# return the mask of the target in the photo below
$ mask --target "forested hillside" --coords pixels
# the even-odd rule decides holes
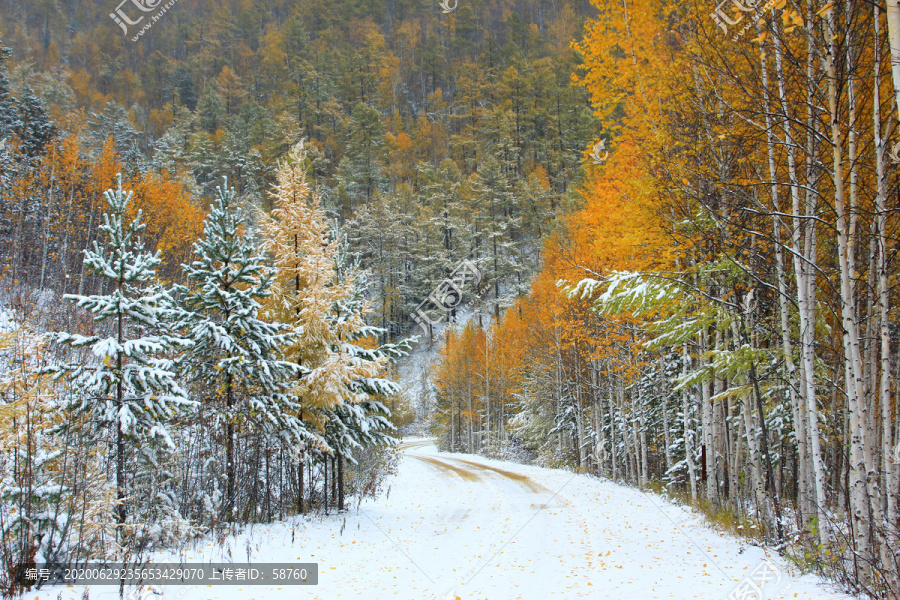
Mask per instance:
[[[586,90],[570,84],[581,59],[571,46],[591,9],[586,4],[477,2],[447,13],[426,2],[213,2],[182,0],[150,18],[161,2],[3,2],[0,7],[0,349],[4,362],[0,379],[0,478],[0,590],[6,596],[23,591],[23,565],[98,558],[142,560],[151,552],[206,535],[225,535],[233,525],[268,521],[299,513],[338,510],[383,492],[398,463],[395,438],[412,417],[413,400],[396,381],[394,361],[411,351],[410,331],[431,339],[435,329],[421,330],[409,315],[462,260],[476,266],[480,287],[467,300],[485,319],[495,318],[527,291],[546,237],[564,208],[580,201],[570,190],[598,125]]]
[[[1,589],[9,595],[22,590],[14,564],[98,557],[122,559],[237,527],[312,511],[344,510],[347,497],[377,497],[398,465],[395,436],[419,414],[440,448],[575,470],[667,496],[703,511],[714,525],[788,557],[799,569],[829,577],[854,594],[896,599],[900,587],[900,433],[897,259],[900,144],[900,6],[896,0],[780,0],[710,4],[685,1],[427,0],[133,0],[115,6],[100,0],[0,0],[0,471]],[[411,353],[415,382],[400,380],[397,362]]]
[[[30,88],[60,132],[57,144],[68,143],[68,154],[52,145],[40,171],[24,174],[6,186],[19,192],[5,196],[3,210],[21,222],[1,240],[16,280],[70,292],[81,249],[96,235],[92,201],[123,167],[146,190],[135,194],[171,264],[184,260],[198,225],[196,216],[165,223],[166,213],[193,212],[188,196],[209,200],[225,175],[241,195],[267,211],[276,162],[298,138],[307,138],[313,175],[330,213],[344,222],[353,250],[373,273],[379,323],[393,340],[410,323],[409,314],[463,257],[483,258],[494,314],[524,292],[538,260],[543,237],[577,171],[596,126],[586,91],[570,84],[580,59],[569,44],[581,29],[588,3],[471,2],[446,15],[432,2],[212,2],[181,0],[135,43],[109,16],[112,7],[99,0],[66,3],[2,1],[0,8],[5,43],[13,49],[8,75],[13,95],[25,99]],[[158,205],[160,185],[180,186],[185,197],[168,190],[170,207]],[[40,202],[23,200],[37,179],[44,182]],[[85,172],[97,168],[101,156],[106,171],[96,177]],[[74,190],[66,188],[81,176],[90,181]],[[90,155],[89,167],[71,164]]]

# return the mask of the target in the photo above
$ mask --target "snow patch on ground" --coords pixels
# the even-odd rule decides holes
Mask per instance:
[[[400,598],[426,600],[451,598],[501,600],[509,599],[582,598],[621,600],[767,598],[819,600],[845,598],[814,577],[791,574],[784,561],[755,547],[742,547],[738,541],[711,530],[697,513],[653,495],[586,475],[487,459],[473,455],[439,453],[429,439],[403,440],[404,457],[388,497],[363,503],[360,511],[326,517],[317,516],[250,528],[221,547],[211,541],[158,559],[177,557],[184,561],[319,562],[319,585],[312,587],[251,587],[165,586],[160,590],[164,599],[193,600],[218,599],[365,599]],[[774,566],[760,595],[739,596],[736,591],[756,575],[767,560]],[[79,599],[83,588],[53,588],[27,594],[28,600],[57,597]],[[116,587],[92,587],[90,599],[112,599],[118,595]]]

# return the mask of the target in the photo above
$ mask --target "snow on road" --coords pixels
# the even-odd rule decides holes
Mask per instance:
[[[783,561],[754,547],[741,548],[740,542],[713,531],[689,510],[634,489],[569,472],[494,461],[471,455],[438,453],[430,441],[420,440],[403,442],[404,457],[388,498],[364,503],[358,513],[255,527],[223,548],[210,544],[180,554],[185,562],[215,561],[254,562],[318,562],[318,586],[252,587],[164,586],[162,598],[183,600],[232,599],[400,599],[425,600],[452,598],[498,600],[514,599],[581,598],[621,600],[684,599],[817,599],[846,598],[809,577],[790,575]],[[92,587],[91,600],[118,597],[115,587]],[[56,597],[59,587],[27,595]],[[81,598],[81,587],[63,590],[74,598]]]

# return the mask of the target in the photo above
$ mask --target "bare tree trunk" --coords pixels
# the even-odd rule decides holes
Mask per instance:
[[[343,473],[343,456],[339,454],[337,460],[337,470],[338,492],[338,510],[343,512],[345,501],[345,489]]]
[[[864,557],[870,556],[869,521],[869,509],[866,497],[866,483],[864,395],[861,391],[861,367],[856,360],[859,354],[858,333],[852,277],[851,225],[846,202],[843,174],[843,139],[840,120],[837,73],[834,58],[835,49],[836,11],[832,8],[828,14],[828,46],[825,56],[825,65],[828,78],[828,101],[830,116],[831,139],[833,150],[833,167],[835,204],[840,282],[842,336],[844,352],[844,367],[849,418],[851,509],[858,552]],[[866,568],[861,564],[859,576],[866,580]]]
[[[806,424],[808,435],[815,504],[820,544],[827,544],[829,537],[826,505],[824,464],[822,454],[819,427],[819,413],[816,393],[815,370],[815,337],[816,309],[815,292],[817,241],[816,223],[814,219],[808,218],[805,227],[803,254],[799,254],[799,219],[794,220],[795,269],[797,281],[801,328],[801,380],[804,384],[803,404],[806,411]],[[818,166],[816,141],[818,122],[814,100],[818,86],[815,76],[815,65],[817,61],[816,43],[811,33],[807,32],[808,49],[807,56],[807,138],[806,159],[807,163],[805,215],[801,215],[799,204],[799,187],[792,185],[793,212],[796,217],[813,217],[817,212],[816,173]],[[811,5],[807,12],[807,17],[812,21]]]
[[[891,402],[890,339],[890,330],[887,246],[887,218],[884,157],[885,153],[885,141],[882,136],[880,87],[881,77],[880,9],[877,3],[874,7],[874,26],[875,30],[874,51],[873,117],[876,165],[877,194],[875,200],[875,235],[877,258],[877,289],[880,350],[880,379],[878,389],[878,401],[881,407],[883,491],[881,501],[887,529],[882,549],[882,559],[885,565],[889,564],[886,554],[897,547],[898,537],[894,527],[898,521],[896,466],[892,460],[893,443],[891,426],[892,418]],[[894,574],[894,586],[900,584],[900,575]],[[895,73],[900,68],[894,64]],[[898,10],[895,0],[894,7]]]
[[[127,514],[125,503],[126,496],[125,491],[126,482],[125,465],[125,440],[122,427],[116,424],[116,486],[117,508],[117,522],[120,527],[125,525]],[[116,355],[116,368],[117,372],[116,391],[116,404],[117,412],[121,413],[124,406],[123,369],[123,354],[120,349]],[[123,347],[124,339],[123,315],[121,310],[117,316],[117,336],[119,347]],[[119,531],[119,537],[125,532]]]
[[[718,503],[718,496],[715,476],[710,476],[710,473],[714,473],[716,468],[716,454],[714,440],[713,408],[711,397],[711,391],[712,381],[704,381],[700,383],[702,408],[701,413],[701,423],[704,454],[705,459],[703,466],[704,471],[702,477],[706,484],[706,496],[713,503]],[[704,326],[700,338],[700,356],[705,355],[709,349],[708,331]]]
[[[895,95],[895,105],[900,111],[900,0],[886,0],[886,11],[890,48],[892,72],[892,77]],[[878,6],[876,3],[876,11]]]
[[[693,452],[692,434],[689,417],[690,411],[690,396],[688,390],[684,389],[682,392],[682,401],[684,436],[683,434],[686,462],[687,468],[693,502],[697,503],[698,495],[697,484]],[[686,376],[689,370],[690,360],[687,345],[684,345],[682,351],[682,375]]]

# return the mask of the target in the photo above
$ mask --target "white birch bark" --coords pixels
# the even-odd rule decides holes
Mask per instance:
[[[886,0],[886,11],[890,48],[892,77],[895,96],[895,106],[900,107],[900,0]]]
[[[692,433],[690,425],[690,394],[686,387],[682,392],[683,428],[684,428],[683,437],[685,452],[685,457],[693,502],[696,502],[698,498],[698,492],[694,460],[693,455]],[[686,344],[682,351],[682,375],[686,376],[689,370],[690,362],[690,358]]]
[[[876,169],[875,228],[878,314],[880,350],[880,379],[878,387],[878,402],[881,408],[882,443],[881,452],[882,456],[883,488],[881,497],[883,518],[887,524],[897,524],[896,466],[893,462],[893,449],[891,395],[889,308],[889,295],[887,265],[887,245],[886,234],[887,220],[885,178],[885,141],[882,136],[881,109],[881,72],[880,9],[877,3],[874,7],[874,27],[875,31],[874,50],[873,125],[875,147]],[[891,548],[896,548],[898,542],[896,532],[888,526],[882,549],[882,560],[887,564],[885,553]],[[900,574],[894,574],[895,588],[900,582]]]
[[[835,49],[836,12],[833,8],[828,11],[828,38],[824,56],[826,72],[828,79],[828,103],[832,149],[832,164],[839,261],[842,334],[844,353],[846,390],[849,417],[851,512],[853,516],[857,551],[867,558],[870,553],[870,547],[865,477],[866,467],[864,454],[865,440],[863,406],[864,398],[860,388],[862,381],[859,354],[857,321],[855,314],[855,300],[852,287],[852,251],[850,247],[851,227],[845,194],[843,153],[844,145],[841,127],[838,91],[838,77],[835,66]]]

